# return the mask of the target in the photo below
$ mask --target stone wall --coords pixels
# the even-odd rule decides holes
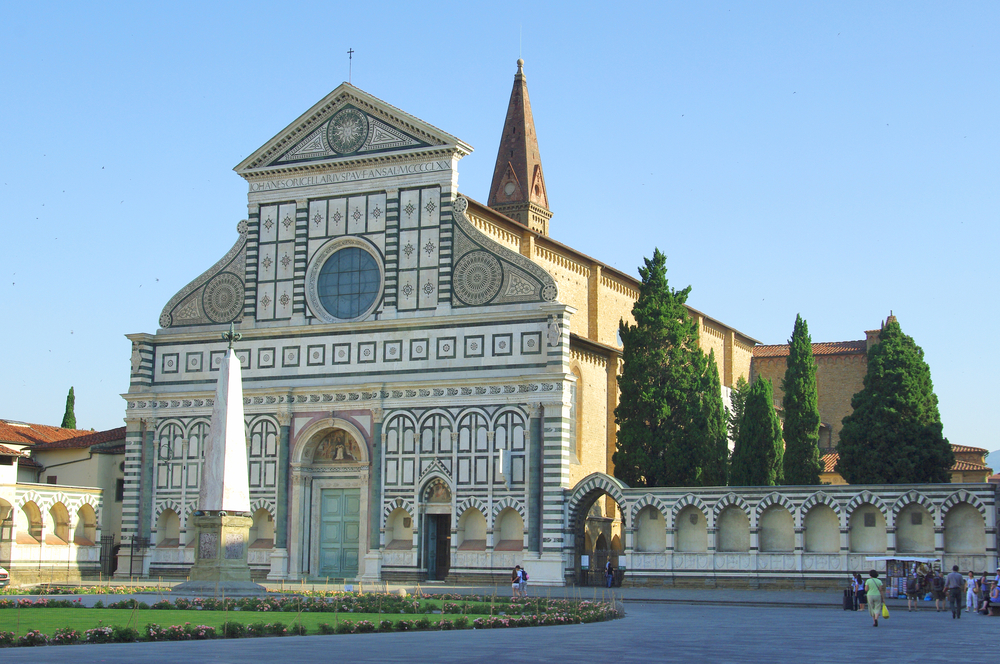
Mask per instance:
[[[885,563],[866,561],[867,556],[916,555],[941,558],[945,569],[956,563],[963,570],[990,572],[997,568],[997,485],[986,484],[865,485],[739,488],[629,488],[608,475],[594,473],[566,494],[566,523],[576,524],[596,500],[610,495],[622,509],[626,534],[622,559],[628,583],[669,585],[680,583],[738,585],[783,584],[801,586],[841,585],[847,573],[875,568],[885,571]],[[573,524],[565,535],[566,582],[576,581],[584,546]]]

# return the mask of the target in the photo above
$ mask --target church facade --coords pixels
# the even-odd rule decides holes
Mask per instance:
[[[550,239],[548,202],[523,70],[519,62],[488,206],[472,201],[457,190],[457,162],[473,150],[461,140],[344,83],[235,168],[248,184],[248,212],[228,253],[166,303],[155,334],[129,334],[133,349],[126,415],[126,484],[122,519],[123,557],[132,541],[145,548],[142,573],[182,575],[194,560],[192,514],[196,508],[202,445],[208,430],[218,366],[226,345],[219,335],[233,323],[244,338],[234,347],[242,363],[254,528],[251,533],[251,565],[271,579],[331,578],[390,579],[462,578],[502,573],[517,564],[530,564],[534,581],[562,584],[565,575],[564,494],[588,474],[611,471],[620,351],[616,343],[617,321],[629,318],[638,287],[636,280]],[[704,343],[714,346],[727,385],[748,370],[753,340],[701,315]]]

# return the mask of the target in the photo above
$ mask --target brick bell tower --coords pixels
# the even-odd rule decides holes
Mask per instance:
[[[523,68],[524,60],[519,58],[500,144],[488,201],[490,207],[545,236],[549,235],[549,222],[553,213],[549,210],[546,190],[537,140]]]

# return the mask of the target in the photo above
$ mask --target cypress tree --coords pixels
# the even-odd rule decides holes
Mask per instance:
[[[838,447],[839,459],[836,469],[848,483],[882,484],[901,483],[948,482],[955,457],[943,430],[929,367],[923,359],[923,351],[910,336],[903,333],[895,317],[890,316],[879,335],[879,342],[868,350],[868,366],[863,389],[852,397],[853,412],[844,418]]]
[[[665,256],[657,249],[639,270],[642,280],[638,299],[633,308],[634,326],[621,321],[619,329],[623,347],[623,370],[619,377],[620,401],[614,413],[618,427],[616,450],[613,456],[616,477],[631,486],[699,486],[703,481],[702,474],[705,461],[705,428],[698,420],[702,403],[701,392],[707,361],[698,344],[697,324],[688,314],[685,304],[691,286],[677,291],[669,287],[666,277]]]
[[[782,480],[782,468],[783,446],[781,424],[774,408],[772,387],[770,381],[758,376],[750,388],[746,398],[743,415],[739,425],[739,436],[735,443],[730,470],[730,485],[735,486],[770,486],[780,484]]]
[[[813,356],[811,340],[806,321],[798,314],[793,331],[785,376],[782,381],[784,418],[783,425],[784,450],[783,463],[785,484],[796,485],[811,485],[820,483],[821,462],[818,444],[819,438],[820,417],[818,408],[816,378],[816,364]]]
[[[71,386],[67,395],[64,416],[61,424],[61,428],[76,429],[76,421],[74,409],[75,405],[75,401],[74,388]]]
[[[730,406],[726,410],[729,439],[735,443],[739,435],[739,426],[742,419],[745,407],[745,403],[751,386],[742,375],[737,378],[736,385],[732,388],[730,395]]]
[[[705,422],[705,451],[706,457],[701,483],[706,486],[726,486],[728,482],[728,459],[729,455],[726,412],[723,404],[718,370],[714,355],[714,351],[710,351],[707,365],[703,380],[702,397],[702,411]]]

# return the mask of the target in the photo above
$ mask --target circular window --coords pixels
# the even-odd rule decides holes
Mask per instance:
[[[359,320],[367,317],[380,301],[383,284],[383,274],[380,260],[374,250],[362,241],[354,239],[334,240],[317,252],[307,273],[307,298],[314,315],[328,322],[341,322]]]

